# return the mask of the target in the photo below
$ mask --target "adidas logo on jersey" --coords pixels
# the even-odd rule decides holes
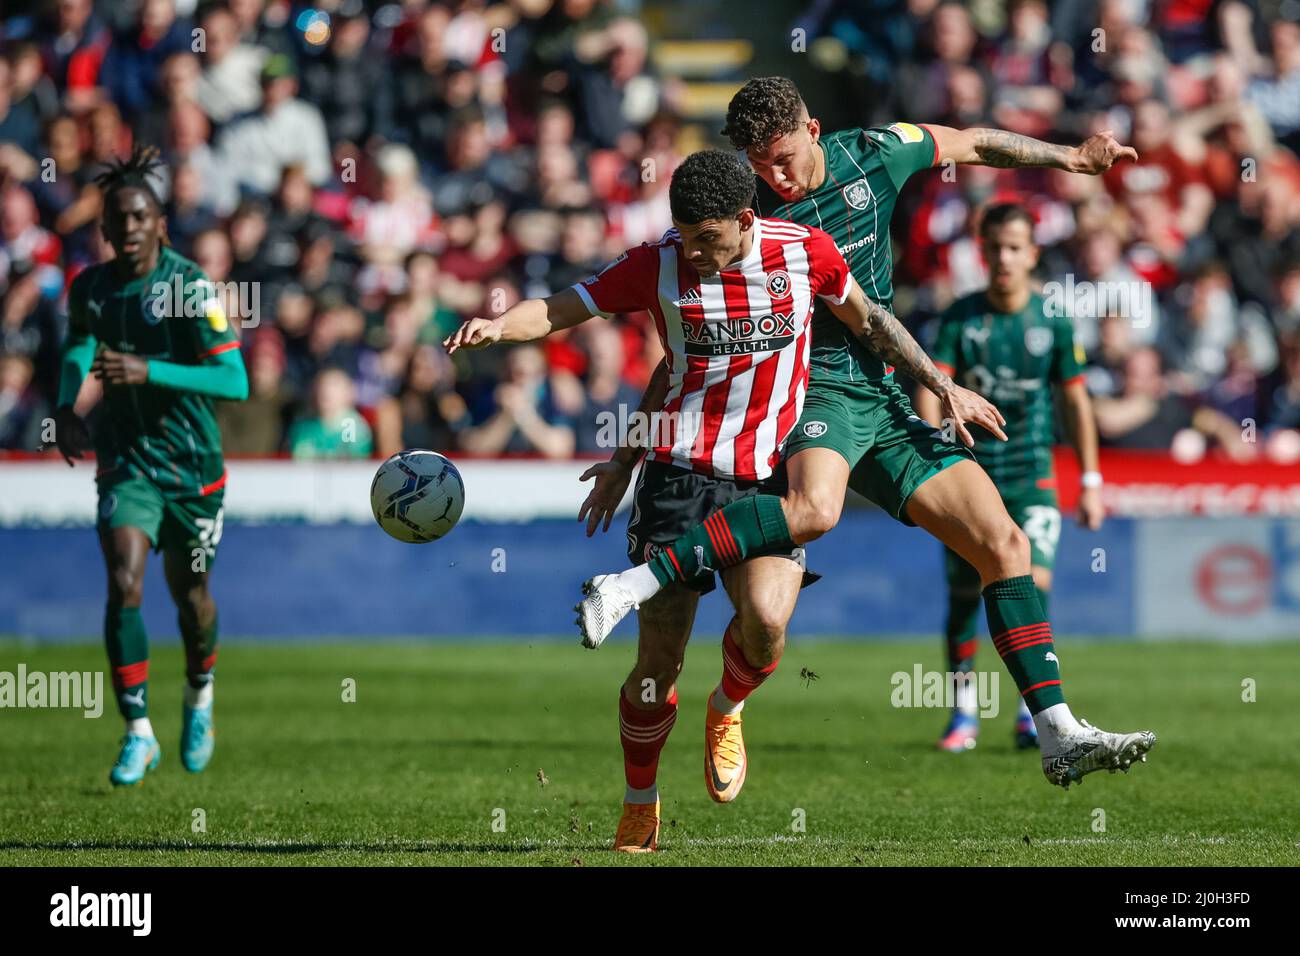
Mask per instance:
[[[679,307],[702,305],[702,298],[698,289],[691,288],[677,300],[675,304]]]

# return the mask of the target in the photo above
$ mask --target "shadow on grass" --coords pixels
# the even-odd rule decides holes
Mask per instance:
[[[328,852],[384,853],[432,853],[519,854],[561,850],[565,852],[590,851],[608,848],[606,844],[522,845],[454,842],[401,844],[340,842],[332,843],[257,844],[249,843],[189,843],[178,841],[90,841],[40,842],[0,841],[0,851],[45,851],[56,852],[133,851],[142,852],[159,851],[203,854],[217,852],[228,852],[275,855],[291,855]]]

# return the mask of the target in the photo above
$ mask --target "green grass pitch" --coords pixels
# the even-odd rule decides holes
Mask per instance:
[[[623,797],[615,695],[633,657],[626,637],[591,653],[570,642],[328,643],[313,646],[229,644],[222,649],[217,682],[218,750],[206,774],[186,775],[177,760],[182,656],[171,641],[159,640],[151,668],[152,717],[163,747],[163,763],[139,788],[114,791],[106,780],[121,729],[111,701],[98,721],[67,710],[0,711],[0,865],[130,865],[134,864],[693,865],[804,864],[831,865],[1296,865],[1300,860],[1295,715],[1300,712],[1300,657],[1292,647],[1062,642],[1065,683],[1075,714],[1114,730],[1155,729],[1161,737],[1149,760],[1128,775],[1097,773],[1066,793],[1045,784],[1036,754],[1013,750],[1014,688],[989,648],[982,651],[979,666],[1000,668],[1002,714],[984,724],[978,750],[958,756],[934,750],[944,712],[890,706],[892,672],[942,668],[938,643],[792,642],[777,673],[747,705],[745,728],[751,764],[744,794],[730,806],[713,805],[703,787],[702,734],[704,699],[720,673],[720,647],[711,635],[691,645],[682,684],[679,718],[660,765],[663,820],[660,854],[632,857],[608,851]],[[102,669],[101,648],[2,644],[0,670]],[[1256,702],[1242,702],[1244,678],[1257,681]],[[342,701],[346,678],[356,681],[356,702]]]

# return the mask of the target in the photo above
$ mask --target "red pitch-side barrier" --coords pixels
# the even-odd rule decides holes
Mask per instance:
[[[1166,452],[1150,452],[1102,450],[1101,468],[1105,481],[1103,496],[1109,513],[1133,516],[1199,515],[1225,516],[1249,514],[1300,516],[1300,464],[1282,464],[1265,460],[1239,462],[1209,457],[1193,463],[1181,463]],[[1072,449],[1061,447],[1056,450],[1055,461],[1058,489],[1063,510],[1072,509],[1077,503],[1080,471]]]

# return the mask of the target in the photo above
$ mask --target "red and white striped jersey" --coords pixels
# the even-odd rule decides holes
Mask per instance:
[[[783,444],[799,418],[807,387],[814,296],[841,304],[849,293],[851,273],[831,238],[819,229],[779,220],[756,218],[752,248],[743,259],[711,277],[703,278],[685,261],[678,231],[671,230],[659,241],[628,250],[595,275],[573,287],[593,314],[609,317],[618,312],[650,311],[669,362],[670,386],[660,423],[652,430],[650,458],[721,478],[756,481],[769,477],[778,464]]]

